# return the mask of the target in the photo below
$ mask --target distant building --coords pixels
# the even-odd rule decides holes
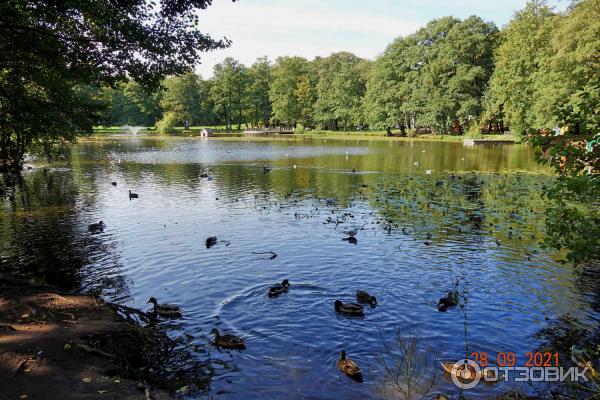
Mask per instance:
[[[203,128],[201,131],[201,136],[204,137],[209,137],[213,136],[214,130],[209,128]]]

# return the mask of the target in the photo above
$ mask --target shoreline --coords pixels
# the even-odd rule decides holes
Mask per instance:
[[[129,399],[170,399],[174,398],[167,389],[170,382],[162,376],[161,365],[151,361],[153,345],[160,347],[170,340],[165,334],[154,328],[133,323],[117,315],[116,311],[136,311],[125,307],[103,302],[93,295],[63,292],[51,286],[34,284],[6,275],[0,275],[0,381],[4,383],[1,398],[17,399],[46,398],[50,392],[55,398],[70,399],[88,398]]]
[[[388,136],[383,132],[361,132],[363,133],[351,132],[315,131],[310,133],[294,134],[260,135],[245,135],[239,132],[227,133],[220,133],[215,136],[207,138],[200,136],[197,132],[170,134],[146,133],[140,133],[136,135],[129,133],[103,132],[95,132],[88,136],[83,136],[77,139],[79,143],[95,142],[99,141],[114,140],[149,139],[174,140],[180,139],[195,140],[242,140],[257,141],[280,140],[326,139],[339,140],[353,140],[415,142],[443,142],[462,143],[466,140],[473,140],[467,136],[449,135],[438,135],[426,134],[412,137]],[[512,140],[516,144],[523,144],[522,140],[511,134],[485,134],[480,139],[492,141],[501,140],[507,141]]]

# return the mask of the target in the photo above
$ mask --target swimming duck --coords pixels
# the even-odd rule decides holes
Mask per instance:
[[[114,181],[110,183],[112,184],[110,185],[117,186],[117,182],[115,181]]]
[[[170,318],[177,318],[181,317],[181,313],[179,307],[174,305],[164,304],[158,304],[156,298],[152,297],[146,302],[154,304],[154,313],[160,316]]]
[[[276,284],[270,287],[268,294],[268,297],[275,297],[288,291],[290,286],[289,281],[285,279],[280,283],[282,284]]]
[[[137,193],[133,193],[130,189],[129,191],[129,199],[138,198],[139,198],[139,195]]]
[[[447,311],[448,308],[451,307],[458,305],[459,298],[459,294],[457,290],[453,290],[455,291],[448,291],[448,292],[445,297],[440,298],[439,302],[438,303],[438,310],[444,312],[442,311]]]
[[[357,290],[356,293],[356,298],[359,303],[367,303],[373,306],[377,305],[377,301],[375,296],[373,296],[366,292],[365,291]]]
[[[485,379],[485,382],[491,384],[499,381],[499,377],[496,372],[492,369],[480,369],[476,370],[471,364],[467,363],[462,364],[455,368],[454,367],[456,363],[452,362],[441,362],[441,365],[445,372],[458,378],[462,380],[469,381],[477,379]]]
[[[206,248],[209,248],[217,244],[217,238],[216,236],[212,236],[207,238],[205,244],[206,244]]]
[[[267,173],[271,171],[271,167],[268,165],[264,165],[263,168],[263,172],[266,173]]]
[[[356,245],[357,243],[357,239],[355,237],[351,236],[341,239],[344,241],[347,241],[348,243]]]
[[[346,359],[346,354],[343,349],[340,354],[340,358],[337,362],[337,368],[343,373],[350,378],[359,382],[363,382],[361,371],[357,364],[352,360]]]
[[[336,300],[334,304],[335,308],[335,311],[343,314],[350,315],[359,316],[363,316],[363,306],[355,303],[343,303],[339,300]]]
[[[343,232],[350,237],[355,237],[358,232],[359,231],[355,228],[352,229],[347,231]]]
[[[97,223],[93,223],[89,225],[88,226],[88,231],[94,233],[102,232],[105,226],[105,225],[102,220]]]
[[[231,334],[227,334],[221,335],[217,328],[213,328],[210,333],[215,335],[214,344],[217,346],[224,348],[230,348],[245,349],[245,343],[243,339]]]

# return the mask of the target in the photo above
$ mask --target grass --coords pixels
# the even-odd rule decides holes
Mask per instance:
[[[386,131],[382,130],[364,131],[342,131],[312,130],[301,133],[296,133],[276,136],[278,138],[288,138],[292,139],[311,138],[344,139],[369,140],[415,141],[442,142],[461,142],[467,139],[473,138],[473,134],[455,135],[423,134],[413,137],[388,137]],[[151,134],[153,137],[168,138],[173,136],[178,137],[195,137],[199,136],[202,129],[207,128],[215,130],[219,135],[218,137],[239,137],[243,130],[234,129],[229,132],[225,132],[225,126],[207,127],[209,126],[192,126],[189,130],[185,130],[184,127],[175,127],[173,133],[169,134],[162,134],[157,132],[155,127],[149,127],[139,132],[145,134]],[[491,140],[513,140],[519,144],[520,139],[511,134],[479,134],[476,138]],[[92,138],[97,138],[105,135],[124,131],[122,127],[95,127],[93,133]],[[254,139],[272,139],[274,136],[250,136]],[[121,136],[126,138],[129,136]]]

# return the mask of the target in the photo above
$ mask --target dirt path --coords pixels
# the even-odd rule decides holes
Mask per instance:
[[[0,276],[0,399],[167,399],[172,397],[166,392],[150,389],[143,380],[123,379],[123,358],[103,349],[99,338],[110,338],[122,335],[139,335],[142,329],[119,319],[110,307],[89,296],[60,293],[47,287],[33,286],[9,277]],[[137,368],[145,369],[138,364]]]

